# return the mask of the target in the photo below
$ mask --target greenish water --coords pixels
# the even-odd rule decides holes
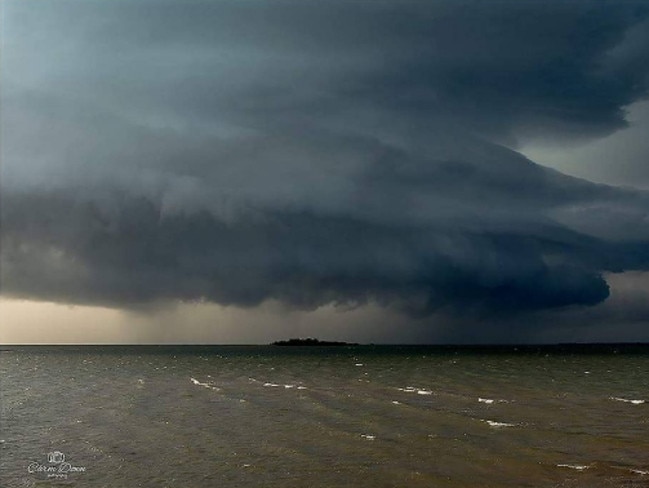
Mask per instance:
[[[630,353],[593,350],[498,350],[409,347],[286,348],[262,346],[174,347],[14,347],[1,353],[0,486],[7,487],[47,486],[56,482],[82,487],[462,487],[649,486],[649,352],[639,347]]]

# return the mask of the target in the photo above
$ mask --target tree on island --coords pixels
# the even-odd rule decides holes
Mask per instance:
[[[336,341],[322,341],[315,338],[308,338],[304,339],[300,338],[290,338],[292,339],[281,341],[277,341],[272,343],[272,345],[281,346],[352,346],[359,345],[356,343],[351,343]]]

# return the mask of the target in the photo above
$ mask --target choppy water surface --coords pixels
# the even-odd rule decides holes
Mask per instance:
[[[649,486],[649,353],[585,354],[513,351],[496,353],[400,347],[297,348],[226,346],[205,348],[130,348],[108,347],[62,348],[17,348],[1,353],[0,485],[7,487],[43,486],[56,481],[82,487],[292,487]]]

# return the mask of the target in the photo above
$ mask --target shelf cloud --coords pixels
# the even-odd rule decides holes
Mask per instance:
[[[646,98],[649,87],[649,10],[642,3],[601,1],[557,2],[281,1],[100,2],[66,1],[50,4],[10,1],[4,5],[2,117],[2,292],[5,296],[140,309],[176,300],[253,307],[271,299],[301,310],[332,304],[351,306],[374,304],[394,309],[414,320],[440,313],[458,316],[501,318],[598,305],[609,297],[608,275],[649,270],[649,191],[592,183],[537,164],[516,151],[527,141],[551,141],[568,145],[605,137],[625,127],[627,106]]]

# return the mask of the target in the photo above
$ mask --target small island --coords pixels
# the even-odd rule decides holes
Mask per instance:
[[[281,341],[277,341],[272,343],[271,345],[276,346],[355,346],[360,345],[357,343],[351,343],[336,341],[323,341],[313,338],[308,338],[304,339],[298,338],[290,338],[292,339]]]

